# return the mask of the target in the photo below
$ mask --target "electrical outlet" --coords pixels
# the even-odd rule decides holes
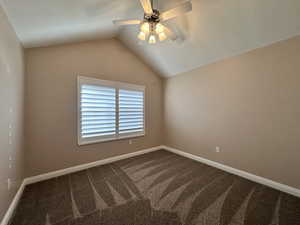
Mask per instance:
[[[218,145],[215,149],[216,153],[218,153],[222,150],[221,149]]]
[[[129,140],[129,144],[131,145],[132,144],[132,140]]]

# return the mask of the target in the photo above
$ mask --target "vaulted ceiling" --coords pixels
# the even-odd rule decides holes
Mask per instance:
[[[167,42],[155,45],[139,45],[137,38],[138,26],[133,26],[120,29],[112,24],[112,20],[127,18],[142,18],[143,12],[138,0],[47,0],[43,1],[35,0],[20,1],[16,0],[0,0],[1,4],[7,12],[9,19],[25,48],[37,47],[78,41],[112,37],[118,37],[127,47],[133,51],[162,76],[167,77],[173,76],[219,60],[227,57],[235,55],[279,41],[293,36],[300,35],[300,0],[192,0],[193,12],[170,21],[169,25],[181,38],[173,42]],[[185,0],[154,0],[154,7],[163,10],[171,8]]]

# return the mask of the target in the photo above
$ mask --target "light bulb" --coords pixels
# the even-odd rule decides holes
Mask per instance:
[[[164,32],[164,26],[162,24],[158,23],[157,25],[156,23],[156,29],[155,30],[157,34]]]
[[[142,32],[147,33],[151,32],[150,31],[150,24],[148,22],[144,22],[141,26],[140,28]]]
[[[139,35],[138,33],[138,38],[143,41],[145,41],[146,37],[146,34],[142,31],[140,31]]]
[[[155,44],[156,43],[156,39],[154,35],[152,33],[149,38],[149,39],[148,43],[151,44]]]
[[[167,39],[167,37],[165,33],[163,32],[159,33],[158,37],[159,35],[159,40],[161,41],[165,41],[163,40]]]

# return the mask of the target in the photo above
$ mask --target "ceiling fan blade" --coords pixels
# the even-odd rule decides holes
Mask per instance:
[[[160,17],[161,21],[165,21],[171,19],[180,15],[184,13],[186,13],[192,10],[192,3],[189,1],[179,5],[179,6],[169,10],[162,13],[161,13]]]
[[[125,20],[115,20],[112,22],[116,25],[136,25],[141,23],[143,21],[139,20],[129,20],[123,19]]]
[[[145,13],[147,14],[151,14],[149,15],[153,14],[153,12],[152,5],[150,0],[140,0],[140,1]]]

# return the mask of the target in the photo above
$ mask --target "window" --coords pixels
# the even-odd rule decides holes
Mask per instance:
[[[145,128],[144,99],[145,87],[143,86],[105,80],[101,80],[79,76],[78,79],[78,144],[81,145],[86,144],[120,139],[141,136],[145,135]]]

